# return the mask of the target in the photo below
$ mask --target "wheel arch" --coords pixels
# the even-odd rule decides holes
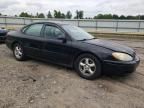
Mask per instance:
[[[21,44],[22,46],[22,43],[18,41],[13,41],[11,47],[11,49],[13,49],[15,44]]]
[[[86,54],[90,54],[97,58],[102,64],[102,60],[99,58],[101,57],[99,57],[95,54],[91,52],[85,51],[83,52],[81,52],[76,55],[73,60],[73,66],[74,68],[74,64],[77,58],[81,55]]]

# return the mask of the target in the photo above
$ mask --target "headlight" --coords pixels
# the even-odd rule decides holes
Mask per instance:
[[[113,55],[112,56],[116,59],[122,61],[132,61],[133,59],[130,55],[123,53],[115,52],[111,54]]]

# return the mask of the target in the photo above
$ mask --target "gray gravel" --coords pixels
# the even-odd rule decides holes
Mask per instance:
[[[131,41],[125,40],[112,40],[119,43],[127,45],[134,48],[137,52],[141,59],[141,63],[136,72],[128,76],[122,77],[114,76],[112,77],[104,76],[94,81],[90,81],[80,78],[73,70],[63,67],[35,60],[28,60],[23,62],[19,62],[15,60],[11,52],[4,44],[0,44],[0,108],[144,108],[144,41],[132,40]]]

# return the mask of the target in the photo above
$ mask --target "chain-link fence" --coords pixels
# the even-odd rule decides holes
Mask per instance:
[[[60,23],[69,24],[73,25],[78,26],[85,29],[90,32],[98,31],[105,32],[144,32],[144,20],[116,20],[100,19],[77,19],[79,20],[75,19],[48,19],[32,18],[23,18],[7,17],[0,17],[0,27],[13,28],[19,28],[27,24],[29,24],[35,22],[48,22],[46,21]]]

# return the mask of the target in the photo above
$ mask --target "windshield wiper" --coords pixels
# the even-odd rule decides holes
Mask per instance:
[[[98,39],[96,37],[92,38],[89,40]]]
[[[88,39],[83,39],[77,41],[83,41],[96,39],[95,36],[94,38]]]
[[[80,41],[85,41],[89,39],[80,39],[82,40],[77,40]]]

